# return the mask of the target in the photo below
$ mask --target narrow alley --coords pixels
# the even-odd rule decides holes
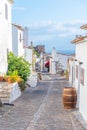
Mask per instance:
[[[62,96],[63,88],[69,86],[69,84],[67,80],[61,77],[59,77],[56,75],[43,75],[43,80],[41,80],[38,84],[36,88],[27,88],[26,91],[23,92],[21,97],[14,102],[14,106],[4,106],[7,107],[7,110],[4,115],[3,113],[0,117],[0,130],[86,130],[74,116],[72,113],[76,109],[64,109],[63,105]]]

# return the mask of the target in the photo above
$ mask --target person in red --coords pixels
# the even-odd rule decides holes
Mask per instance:
[[[48,68],[48,73],[49,71],[50,63],[48,59],[45,64],[45,67]]]

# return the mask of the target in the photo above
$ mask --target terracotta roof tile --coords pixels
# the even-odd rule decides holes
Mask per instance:
[[[80,36],[82,37],[78,37],[70,42],[73,44],[83,43],[85,39],[86,37],[87,39],[87,36]]]
[[[79,28],[87,30],[87,24],[84,25]]]

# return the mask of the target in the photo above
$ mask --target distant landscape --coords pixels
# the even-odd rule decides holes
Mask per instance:
[[[60,50],[56,51],[58,52],[66,54],[70,54],[68,55],[72,54],[75,54],[75,50]]]
[[[75,50],[57,50],[57,52],[70,55],[73,54],[75,54]],[[49,51],[48,51],[47,53],[53,53]]]

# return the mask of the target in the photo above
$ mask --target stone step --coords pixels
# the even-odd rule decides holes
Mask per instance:
[[[5,98],[9,98],[10,96],[10,94],[0,94],[0,99]]]
[[[13,85],[9,85],[5,86],[0,86],[0,92],[9,91],[11,91],[13,87],[11,86]]]
[[[10,84],[6,84],[2,83],[1,85],[0,83],[0,98],[2,103],[10,103],[15,100],[21,95],[21,91],[17,83]]]
[[[2,103],[9,103],[9,98],[5,97],[1,97],[3,98],[1,99]]]
[[[4,86],[0,88],[3,89],[7,89],[5,90],[12,89],[12,85],[10,86]]]
[[[7,91],[12,90],[13,87],[6,88],[2,87],[1,89],[0,87],[0,90],[4,91],[5,89]]]
[[[2,98],[9,98],[10,96],[11,91],[12,92],[13,87],[12,86],[8,87],[9,86],[2,86],[4,87],[0,87],[0,98],[2,101]]]
[[[7,90],[3,89],[5,90],[0,90],[0,93],[6,93],[4,92],[9,93],[10,93],[12,89]]]
[[[9,94],[13,91],[12,90],[8,91],[3,90],[5,91],[0,91],[0,98],[2,94],[3,95],[11,95]]]

